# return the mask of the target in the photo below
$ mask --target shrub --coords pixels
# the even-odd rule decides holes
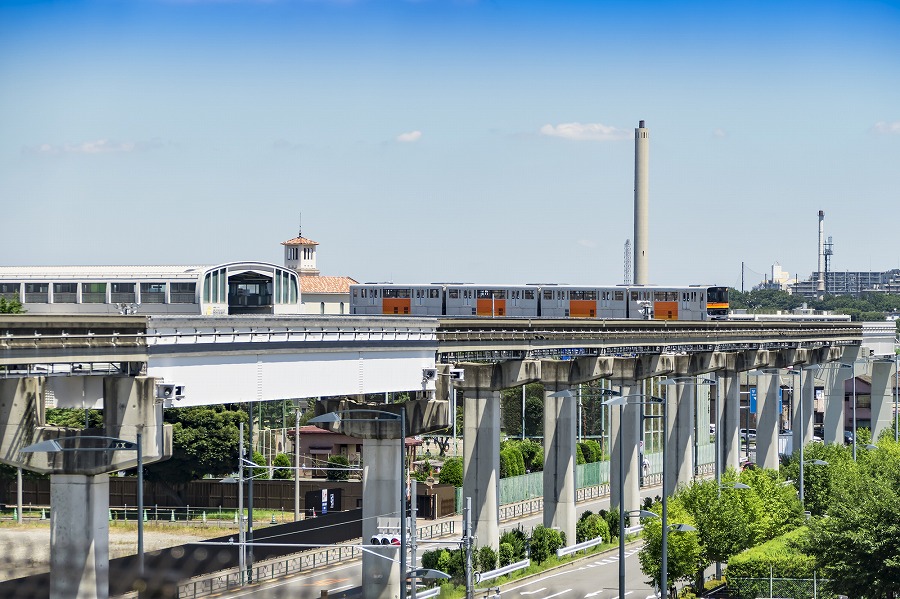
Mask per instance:
[[[578,446],[581,450],[585,463],[593,463],[601,460],[602,452],[600,445],[596,440],[588,440],[578,443]]]
[[[524,460],[521,453],[516,444],[510,443],[505,443],[503,448],[500,451],[500,478],[519,476],[525,474]]]
[[[273,478],[279,480],[286,480],[294,478],[294,471],[284,467],[289,467],[292,465],[290,457],[283,453],[278,453],[273,460],[273,465],[275,469],[273,473]]]
[[[565,535],[557,530],[547,528],[543,526],[538,526],[533,531],[530,544],[531,550],[530,555],[532,560],[537,563],[541,563],[545,561],[555,554],[556,550],[565,545]]]
[[[587,518],[583,518],[576,524],[576,542],[578,543],[600,537],[607,543],[610,539],[609,528],[606,522],[598,514],[590,514]]]
[[[519,560],[514,560],[514,551],[513,546],[509,543],[501,543],[499,546],[499,563],[500,567],[509,565]]]
[[[518,527],[502,534],[499,540],[501,548],[505,544],[510,546],[511,550],[511,559],[510,564],[521,560],[525,558],[527,543],[527,536],[522,528]]]
[[[489,546],[483,546],[478,550],[477,563],[479,570],[483,572],[494,570],[497,564],[497,553]]]
[[[608,511],[604,510],[600,510],[599,515],[605,520],[609,532],[610,540],[618,538],[619,524],[619,513],[617,508]]]
[[[445,460],[439,474],[438,479],[441,484],[448,484],[460,488],[463,484],[463,462],[461,457],[454,457]]]
[[[447,552],[447,549],[435,549],[437,550],[426,551],[422,553],[421,558],[422,567],[428,569],[435,569],[440,570],[438,564],[442,553]]]
[[[751,548],[731,557],[728,562],[727,571],[727,578],[768,578],[772,573],[775,577],[790,578],[811,578],[815,566],[813,557],[805,554],[795,548],[795,543],[807,534],[807,527],[800,527],[786,534]]]
[[[349,467],[349,461],[347,457],[342,455],[329,456],[328,463],[328,467],[332,469],[327,470],[327,479],[331,481],[338,481],[347,480],[349,477],[349,470],[344,468]]]
[[[266,459],[265,458],[262,453],[254,451],[252,454],[252,461],[261,467],[255,468],[251,468],[252,476],[258,480],[267,480],[269,477]]]
[[[580,465],[586,463],[585,458],[581,444],[576,444],[576,464]]]

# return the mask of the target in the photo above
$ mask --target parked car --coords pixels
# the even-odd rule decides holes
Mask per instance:
[[[756,440],[757,433],[756,428],[746,429],[741,428],[740,431],[741,438],[746,441],[749,437],[749,440],[754,441]]]

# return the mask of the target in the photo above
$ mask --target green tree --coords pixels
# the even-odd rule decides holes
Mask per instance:
[[[46,411],[46,422],[50,425],[68,428],[85,429],[86,418],[88,423],[87,428],[103,428],[103,416],[102,411],[91,409],[87,410],[79,408],[48,408]]]
[[[709,565],[703,558],[703,550],[696,531],[678,532],[669,530],[668,539],[667,557],[668,567],[667,581],[671,584],[679,580],[689,581],[693,579],[698,571]],[[639,559],[643,573],[650,577],[650,581],[659,588],[661,581],[661,562],[662,534],[661,518],[648,518],[642,520],[644,527],[643,533],[644,543],[639,552]],[[676,495],[668,501],[668,522],[671,527],[674,523],[694,525],[693,520]],[[661,505],[654,504],[654,513],[661,514]]]
[[[509,438],[520,438],[522,434],[522,388],[516,388],[506,389],[501,392],[501,408],[503,428]],[[543,409],[544,401],[543,397],[544,391],[543,385],[539,383],[532,383],[525,386],[525,433],[527,437],[539,436],[543,434]]]
[[[439,483],[452,485],[456,487],[463,487],[463,462],[461,457],[453,457],[445,460],[438,476]]]
[[[349,476],[349,461],[347,457],[342,455],[331,455],[328,460],[328,464],[327,479],[331,481],[339,481],[348,480]]]
[[[0,296],[0,314],[17,314],[26,313],[20,301],[16,298],[8,299]]]
[[[173,425],[173,456],[167,460],[148,465],[144,468],[148,479],[173,484],[183,483],[206,476],[224,476],[235,472],[238,466],[239,422],[246,422],[246,413],[242,408],[232,409],[220,405],[165,409],[164,421]]]
[[[739,481],[752,487],[749,491],[737,492],[734,496],[743,506],[748,518],[748,528],[752,534],[752,544],[754,545],[781,535],[802,524],[802,512],[795,487],[781,485],[783,481],[775,470],[749,469],[740,473]]]
[[[294,478],[294,471],[288,468],[292,466],[292,463],[290,457],[284,453],[280,453],[275,456],[273,463],[274,469],[273,478],[277,480],[286,480]]]
[[[526,439],[517,442],[524,461],[524,465],[527,472],[538,472],[543,470],[544,460],[544,453],[543,446],[539,443],[531,439]]]
[[[852,448],[839,444],[810,443],[805,447],[804,454],[804,481],[805,509],[815,515],[820,516],[827,513],[829,504],[837,490],[835,474],[851,466],[853,461],[852,456]],[[799,452],[794,452],[788,462],[780,469],[783,477],[799,481]],[[828,465],[815,465],[810,463],[816,460],[824,461]]]
[[[860,452],[858,461],[846,463],[837,468],[831,468],[833,481],[826,517],[811,519],[808,537],[803,549],[814,558],[821,574],[832,581],[830,586],[834,591],[854,597],[870,599],[885,599],[897,597],[900,592],[900,446],[891,439],[881,439],[877,450]]]
[[[751,546],[754,540],[751,531],[748,512],[744,510],[741,494],[752,493],[752,489],[735,489],[731,486],[737,481],[733,469],[721,479],[724,488],[720,489],[715,481],[696,482],[685,488],[679,497],[683,505],[693,519],[702,543],[704,559],[709,561],[724,562],[734,555]]]

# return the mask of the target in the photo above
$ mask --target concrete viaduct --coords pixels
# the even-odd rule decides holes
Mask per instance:
[[[605,379],[622,395],[648,395],[660,376],[675,380],[673,391],[665,394],[667,459],[665,493],[693,477],[694,385],[689,377],[714,376],[721,435],[719,466],[739,466],[740,373],[755,369],[778,369],[838,363],[853,364],[874,354],[893,354],[893,326],[865,330],[861,323],[590,321],[519,319],[466,319],[441,321],[405,318],[210,318],[134,317],[86,319],[73,326],[68,318],[0,317],[0,419],[0,461],[62,475],[91,477],[128,466],[109,458],[99,465],[74,459],[34,457],[24,463],[18,449],[37,440],[77,434],[42,425],[42,387],[54,382],[44,372],[72,378],[101,364],[113,365],[113,371],[98,374],[94,404],[107,409],[105,435],[126,438],[141,427],[148,459],[164,459],[171,450],[170,435],[160,418],[161,404],[152,393],[154,377],[177,375],[191,381],[182,405],[396,391],[422,391],[428,405],[408,409],[407,428],[409,435],[448,426],[447,399],[451,386],[464,391],[464,494],[473,500],[473,526],[480,545],[498,546],[500,390],[539,381],[545,386],[544,522],[575,538],[575,465],[576,401],[559,392],[592,380]],[[638,443],[641,437],[641,405],[611,411],[612,505],[629,510],[638,508]],[[401,494],[395,478],[400,445],[362,434],[365,450],[378,458],[366,461],[364,477],[364,536],[375,533],[375,516],[396,510]],[[777,409],[780,375],[758,376],[757,462],[763,467],[778,467]],[[826,396],[825,441],[843,440],[843,383],[856,370],[826,367],[820,370]],[[891,422],[890,380],[894,362],[874,361],[872,367],[873,434]],[[366,599],[397,596],[400,574],[386,559],[363,560]],[[54,597],[75,596],[87,587],[103,598],[103,563],[92,545],[78,556],[87,570],[79,587],[58,588]],[[803,422],[799,418],[799,402],[793,402],[794,445],[812,436],[812,375],[803,378]],[[252,386],[235,385],[243,396],[234,398],[222,383],[238,371],[253,374]],[[70,517],[103,528],[95,504]],[[621,448],[625,461],[624,493],[619,497],[618,463]],[[431,382],[422,380],[422,367],[436,367],[439,375]],[[463,368],[465,380],[450,383],[449,368]],[[315,363],[328,365],[317,380]],[[208,379],[216,398],[202,389]],[[86,480],[67,481],[91,488]],[[53,499],[71,500],[63,491]],[[83,398],[90,385],[80,385]],[[300,368],[305,376],[290,375]]]

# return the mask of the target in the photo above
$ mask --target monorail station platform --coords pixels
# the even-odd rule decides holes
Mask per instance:
[[[0,297],[21,302],[28,314],[77,314],[96,315],[109,314],[238,315],[301,314],[301,301],[298,271],[270,263],[249,261],[202,266],[52,266],[0,267]]]

